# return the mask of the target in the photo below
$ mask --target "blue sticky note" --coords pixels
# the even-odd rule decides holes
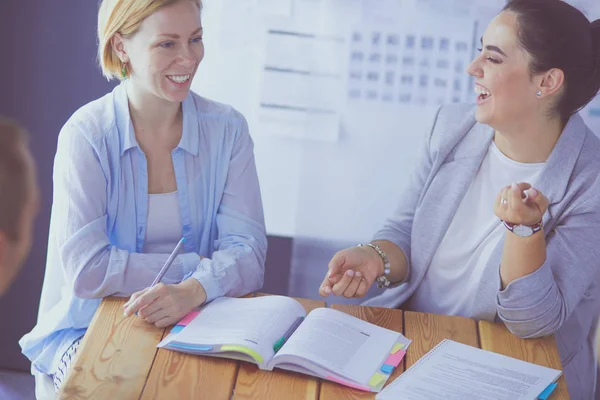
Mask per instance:
[[[171,333],[173,334],[178,333],[184,329],[186,327],[181,325],[177,325],[173,327],[170,332]]]
[[[201,351],[208,351],[212,350],[212,346],[189,345],[178,343],[173,342],[168,345],[168,347],[173,348],[177,348],[186,350]]]
[[[388,374],[391,374],[394,368],[392,365],[387,364],[383,364],[381,368],[380,367],[381,372]]]
[[[538,394],[538,399],[541,400],[546,400],[551,394],[557,386],[557,383],[551,383],[539,396]]]

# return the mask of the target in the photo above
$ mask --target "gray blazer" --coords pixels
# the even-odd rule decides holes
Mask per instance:
[[[499,291],[499,269],[504,239],[500,240],[488,261],[476,294],[473,318],[487,320],[501,320],[512,333],[525,339],[555,334],[571,398],[576,399],[594,399],[596,368],[594,344],[596,322],[600,309],[599,273],[600,265],[600,141],[576,113],[569,121],[546,163],[536,186],[551,202],[543,219],[547,244],[547,260],[536,272],[511,282],[504,290]],[[410,297],[421,282],[442,239],[459,205],[487,152],[493,138],[493,128],[476,122],[473,106],[442,106],[437,113],[404,196],[396,212],[375,236],[374,240],[388,240],[401,247],[409,261],[409,274],[406,282],[364,303],[372,306],[399,307]]]

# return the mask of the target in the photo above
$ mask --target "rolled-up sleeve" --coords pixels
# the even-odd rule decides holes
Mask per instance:
[[[545,263],[537,270],[510,283],[505,289],[498,292],[497,299],[497,309],[499,317],[513,334],[525,338],[553,335],[569,317],[599,273],[600,247],[598,243],[600,228],[600,215],[594,202],[588,202],[575,210],[550,232],[547,238],[547,257]]]
[[[51,220],[50,240],[54,240],[59,251],[62,268],[76,295],[81,298],[100,298],[111,295],[127,296],[150,285],[169,255],[165,254],[145,254],[130,252],[112,245],[107,235],[107,187],[110,183],[110,177],[103,172],[108,169],[92,145],[93,140],[98,140],[96,147],[103,147],[104,136],[84,135],[90,128],[73,123],[67,123],[60,132],[54,164],[53,182],[54,195]],[[178,257],[163,279],[163,283],[179,283],[190,270],[195,270],[199,262],[199,256],[195,254],[185,254]],[[194,259],[195,263],[190,262],[190,258]]]
[[[192,276],[202,284],[207,294],[207,302],[221,296],[241,296],[260,289],[264,281],[264,267],[267,245],[263,211],[260,190],[253,150],[253,142],[249,134],[247,123],[243,116],[236,114],[236,134],[230,159],[224,192],[218,210],[216,220],[218,231],[218,238],[214,245],[215,251],[210,258],[204,258]]]

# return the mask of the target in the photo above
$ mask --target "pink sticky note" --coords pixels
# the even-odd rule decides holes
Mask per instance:
[[[387,359],[384,364],[392,365],[396,368],[407,352],[403,350],[399,350],[399,351],[395,353],[390,355]]]
[[[193,311],[189,313],[182,319],[182,320],[177,323],[177,325],[186,326],[199,314],[199,311]]]
[[[338,378],[333,376],[327,376],[326,379],[330,380],[343,385],[360,390],[370,392],[371,390],[370,388],[358,385]]]

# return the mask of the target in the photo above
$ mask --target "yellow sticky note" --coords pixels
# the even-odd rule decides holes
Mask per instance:
[[[372,387],[377,387],[384,383],[387,377],[387,376],[380,373],[375,373],[370,380],[368,384]]]
[[[400,343],[396,343],[398,344],[395,344],[391,352],[391,354],[395,354],[396,353],[400,350],[404,348],[404,344]]]
[[[220,351],[231,351],[238,352],[249,355],[251,357],[259,364],[263,362],[263,358],[255,351],[247,347],[236,345],[224,345],[226,346],[221,346]]]

